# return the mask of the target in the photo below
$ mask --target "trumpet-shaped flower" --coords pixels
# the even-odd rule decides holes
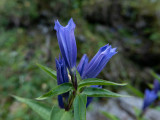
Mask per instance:
[[[60,24],[58,20],[54,22],[56,23],[55,24],[54,29],[56,30],[57,34],[58,41],[61,53],[63,58],[64,58],[66,66],[68,67],[70,72],[72,73],[76,71],[72,71],[75,70],[76,65],[77,53],[77,49],[74,33],[75,25],[76,27],[75,23],[74,23],[72,18],[71,18],[68,23],[68,25],[64,27]]]
[[[79,71],[79,73],[81,77],[84,72],[84,70],[88,63],[88,58],[86,54],[84,54],[80,61],[80,62],[77,67],[78,73]]]
[[[108,44],[104,46],[100,48],[100,49],[97,53],[86,66],[84,69],[82,76],[82,78],[94,78],[98,76],[98,75],[102,70],[111,58],[111,57],[117,53],[116,50],[116,48],[112,48],[111,45]]]
[[[56,63],[57,75],[57,81],[58,85],[69,82],[68,74],[66,66],[63,58],[59,57],[59,60],[56,59]],[[60,107],[63,108],[64,108],[64,104],[63,97],[64,97],[66,101],[68,98],[68,93],[64,93],[66,94],[59,95],[58,98],[58,102]]]
[[[146,89],[145,91],[145,95],[143,105],[142,110],[144,110],[154,102],[157,98],[158,97],[156,92],[154,90],[150,90]]]
[[[116,50],[116,48],[112,48],[110,44],[110,47],[108,44],[106,45],[105,46],[100,48],[100,49],[97,53],[88,64],[88,58],[86,54],[84,54],[80,61],[79,65],[78,65],[77,69],[80,74],[82,78],[82,79],[93,78],[97,77],[97,76],[105,66],[107,63],[111,58],[111,57],[117,53]],[[88,97],[87,100],[87,105],[85,106],[88,106],[91,102],[93,98],[92,97]],[[93,87],[97,87],[101,88],[101,86],[93,85],[95,86],[90,86]]]

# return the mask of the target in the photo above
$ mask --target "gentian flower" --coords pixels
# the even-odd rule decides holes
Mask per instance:
[[[74,34],[74,30],[76,26],[75,23],[74,23],[72,18],[71,18],[68,23],[68,25],[64,27],[60,24],[58,20],[54,22],[56,23],[55,24],[54,29],[56,30],[57,34],[58,41],[60,49],[62,56],[64,59],[65,63],[68,68],[70,72],[71,73],[75,72],[76,68],[77,51],[77,48]]]
[[[59,60],[56,59],[56,63],[57,75],[57,81],[58,85],[69,82],[68,74],[66,66],[63,58],[59,57]],[[64,93],[64,94],[58,96],[58,102],[60,107],[63,108],[64,108],[64,101],[62,100],[67,100],[69,95],[68,93]],[[64,96],[65,99],[63,99]]]
[[[97,77],[98,75],[105,66],[107,63],[111,58],[111,57],[117,53],[116,50],[116,48],[112,48],[111,45],[108,44],[104,46],[100,48],[100,49],[97,53],[88,64],[88,58],[86,54],[84,54],[80,61],[79,65],[78,65],[77,69],[80,74],[82,78],[82,79],[93,78]],[[88,106],[91,102],[93,98],[92,97],[88,97],[87,100],[87,105],[85,106]],[[90,87],[95,87],[100,88],[103,86],[99,86],[95,85]]]
[[[77,70],[79,73],[81,77],[83,73],[84,75],[84,70],[85,68],[88,64],[88,58],[86,54],[84,54],[80,61],[80,62],[77,67]]]
[[[104,46],[100,48],[100,49],[97,53],[88,64],[86,63],[85,64],[85,65],[82,76],[83,79],[90,78],[94,78],[98,76],[98,75],[102,70],[111,58],[111,57],[117,53],[116,50],[116,48],[112,48],[111,45],[108,44]],[[85,63],[86,61],[86,59],[88,58],[84,57],[86,58],[84,61]],[[82,64],[81,61],[80,63]],[[82,58],[83,60],[83,57]]]
[[[158,97],[157,93],[153,90],[150,90],[146,89],[145,91],[145,95],[143,105],[142,110],[145,111],[147,107],[151,105],[157,98]]]

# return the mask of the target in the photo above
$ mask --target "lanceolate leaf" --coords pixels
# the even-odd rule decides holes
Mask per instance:
[[[72,117],[72,113],[68,112],[70,111],[66,111],[63,109],[58,108],[60,107],[55,107],[55,105],[52,109],[50,117],[50,120],[72,120],[73,118]]]
[[[86,110],[87,96],[84,94],[79,94],[79,96],[78,94],[74,100],[73,106],[74,108],[74,120],[86,120]]]
[[[89,97],[130,97],[128,96],[119,94],[112,92],[111,91],[99,88],[88,87],[87,89],[86,87],[82,93],[87,95]]]
[[[55,96],[65,93],[73,89],[73,87],[71,83],[66,83],[59,85],[56,87],[52,89],[52,90],[45,94],[35,99],[40,100],[47,99],[48,97]]]
[[[47,120],[49,120],[51,108],[47,106],[46,105],[33,100],[19,97],[17,96],[13,96],[14,98],[21,102],[25,103],[26,104],[33,110],[38,114],[40,115],[42,119]]]
[[[127,84],[125,83],[121,84],[108,81],[100,79],[94,78],[90,78],[88,79],[84,79],[84,80],[80,82],[78,86],[79,86],[78,89],[79,89],[86,86],[95,85],[110,85],[123,86]]]
[[[57,76],[56,71],[53,70],[45,66],[38,64],[37,63],[38,67],[39,67],[48,74],[54,79],[57,80]]]

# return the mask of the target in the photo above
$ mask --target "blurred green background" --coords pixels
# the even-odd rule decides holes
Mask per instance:
[[[148,83],[152,83],[154,79],[150,73],[151,68],[158,73],[160,73],[160,0],[0,0],[0,120],[40,120],[40,118],[24,104],[19,103],[10,96],[12,94],[28,98],[35,98],[47,91],[55,86],[56,82],[54,81],[37,67],[35,63],[39,63],[55,69],[55,58],[60,54],[58,43],[54,29],[54,20],[58,19],[63,25],[67,24],[68,20],[72,17],[76,24],[75,34],[78,50],[78,62],[85,52],[89,57],[91,59],[98,50],[101,47],[108,43],[110,43],[113,47],[117,47],[118,54],[113,57],[98,77],[101,78],[116,82],[126,82],[143,92]],[[56,103],[56,98],[43,102],[47,102],[50,104]],[[118,91],[118,88],[109,88]],[[124,90],[129,91],[126,87]]]

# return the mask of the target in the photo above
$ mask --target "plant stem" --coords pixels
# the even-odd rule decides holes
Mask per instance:
[[[73,91],[73,92],[69,100],[69,102],[66,108],[64,109],[67,111],[69,111],[73,103],[76,93],[76,91]]]
[[[76,95],[77,89],[77,79],[76,75],[71,72],[70,73],[71,77],[71,81],[75,89],[73,91],[70,97],[69,96],[68,104],[65,109],[67,111],[69,111],[73,103],[74,99]]]

